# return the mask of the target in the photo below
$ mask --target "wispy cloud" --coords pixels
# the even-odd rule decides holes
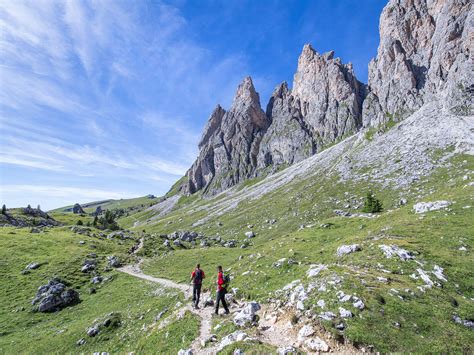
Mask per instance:
[[[2,195],[15,194],[33,194],[37,196],[43,197],[45,201],[51,198],[69,198],[73,201],[77,201],[82,203],[90,201],[105,199],[115,199],[136,197],[126,191],[102,190],[98,189],[85,189],[81,187],[61,186],[30,185],[2,185]]]
[[[177,7],[158,2],[86,1],[0,1],[0,131],[0,175],[3,190],[8,189],[7,199],[25,204],[35,196],[43,198],[55,194],[57,204],[67,198],[69,204],[84,189],[107,180],[107,189],[94,192],[94,198],[118,197],[123,195],[124,186],[131,186],[137,194],[164,193],[175,180],[186,171],[195,157],[202,126],[216,103],[230,103],[236,85],[246,73],[246,59],[238,54],[216,55],[194,38],[186,20]],[[39,182],[35,190],[28,179]],[[63,187],[58,190],[51,189],[56,184]],[[67,184],[77,184],[67,191]],[[82,194],[84,198],[93,196]]]

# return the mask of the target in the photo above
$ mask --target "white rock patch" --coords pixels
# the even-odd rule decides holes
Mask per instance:
[[[307,276],[309,277],[313,277],[317,276],[320,272],[327,269],[327,266],[322,264],[317,264],[319,265],[311,265],[309,270],[307,272]]]
[[[395,245],[385,245],[381,244],[383,245],[379,245],[379,247],[383,252],[387,258],[390,258],[394,256],[398,256],[401,260],[405,261],[410,259],[414,259],[414,257],[411,252],[408,251]]]
[[[351,245],[342,245],[337,249],[336,254],[339,257],[358,251],[362,250],[361,249],[359,244],[353,244]]]
[[[451,205],[451,201],[440,200],[439,201],[429,202],[422,202],[416,203],[413,207],[415,213],[424,213],[437,210],[443,209],[448,207]]]

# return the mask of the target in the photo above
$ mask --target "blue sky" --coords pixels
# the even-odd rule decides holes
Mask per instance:
[[[44,0],[28,1],[0,0],[0,156],[1,202],[10,207],[41,204],[44,209],[108,198],[128,198],[152,193],[160,196],[186,171],[197,155],[197,145],[202,128],[215,105],[229,106],[238,84],[246,75],[251,75],[264,107],[274,87],[283,80],[291,82],[303,44],[310,43],[321,53],[333,49],[344,62],[353,62],[359,80],[367,82],[367,63],[375,55],[379,39],[377,22],[386,0],[240,1],[55,1]]]

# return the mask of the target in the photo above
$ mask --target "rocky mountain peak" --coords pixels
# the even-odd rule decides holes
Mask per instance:
[[[334,50],[321,55],[309,45],[305,45],[298,61],[298,66],[294,78],[292,94],[295,100],[301,102],[302,115],[307,123],[314,133],[320,136],[326,141],[332,141],[338,137],[355,131],[361,124],[362,110],[362,103],[364,96],[364,85],[357,80],[351,64],[343,64],[340,58],[334,58]]]
[[[292,90],[285,81],[276,87],[266,108],[266,113],[262,112],[259,96],[250,77],[245,77],[238,87],[232,105],[227,112],[218,105],[210,117],[199,145],[200,155],[188,172],[188,184],[184,191],[192,193],[201,189],[206,193],[216,193],[248,178],[274,171],[309,157],[340,138],[353,134],[364,126],[377,126],[391,120],[397,121],[411,114],[429,101],[441,100],[450,111],[459,114],[472,114],[472,95],[474,91],[471,46],[468,24],[474,21],[471,0],[390,0],[382,12],[380,20],[380,43],[376,57],[369,63],[369,84],[365,85],[357,80],[351,63],[346,64],[331,51],[320,54],[309,44],[305,44],[299,57]]]
[[[213,136],[216,131],[220,129],[223,117],[226,111],[218,104],[212,113],[204,129],[203,134],[199,143],[199,148],[201,148],[208,143],[210,138]]]
[[[242,103],[252,105],[252,104],[260,106],[260,101],[258,93],[256,91],[251,77],[247,75],[239,85],[235,96],[233,102],[233,106],[238,105]]]
[[[211,115],[206,126],[201,140],[199,144],[200,151],[199,156],[187,173],[188,181],[184,188],[185,193],[193,193],[202,189],[211,194],[221,191],[254,175],[257,162],[257,156],[262,136],[270,124],[270,120],[262,110],[260,106],[259,96],[250,77],[246,77],[238,87],[231,107],[227,112],[218,105]]]
[[[364,105],[364,125],[376,125],[389,119],[402,119],[411,114],[425,103],[434,100],[440,94],[445,97],[445,104],[451,109],[459,111],[466,103],[469,95],[467,91],[473,82],[473,74],[469,62],[469,22],[473,20],[471,8],[472,1],[466,0],[435,0],[431,1],[419,0],[390,0],[383,11],[380,20],[380,43],[376,57],[369,63],[369,96]]]

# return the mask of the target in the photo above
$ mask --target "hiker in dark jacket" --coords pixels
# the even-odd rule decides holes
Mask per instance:
[[[225,310],[225,314],[229,314],[229,310],[227,306],[227,304],[225,300],[225,295],[227,292],[226,287],[227,287],[223,273],[222,268],[222,266],[218,266],[217,271],[218,271],[217,284],[217,298],[216,303],[215,314],[218,314],[219,308],[219,303],[222,302],[222,306],[223,306]]]
[[[196,269],[192,272],[191,276],[191,280],[193,284],[193,304],[196,309],[200,308],[199,307],[198,305],[199,303],[200,297],[202,284],[202,280],[206,277],[202,269],[201,271],[200,264],[197,264]]]

